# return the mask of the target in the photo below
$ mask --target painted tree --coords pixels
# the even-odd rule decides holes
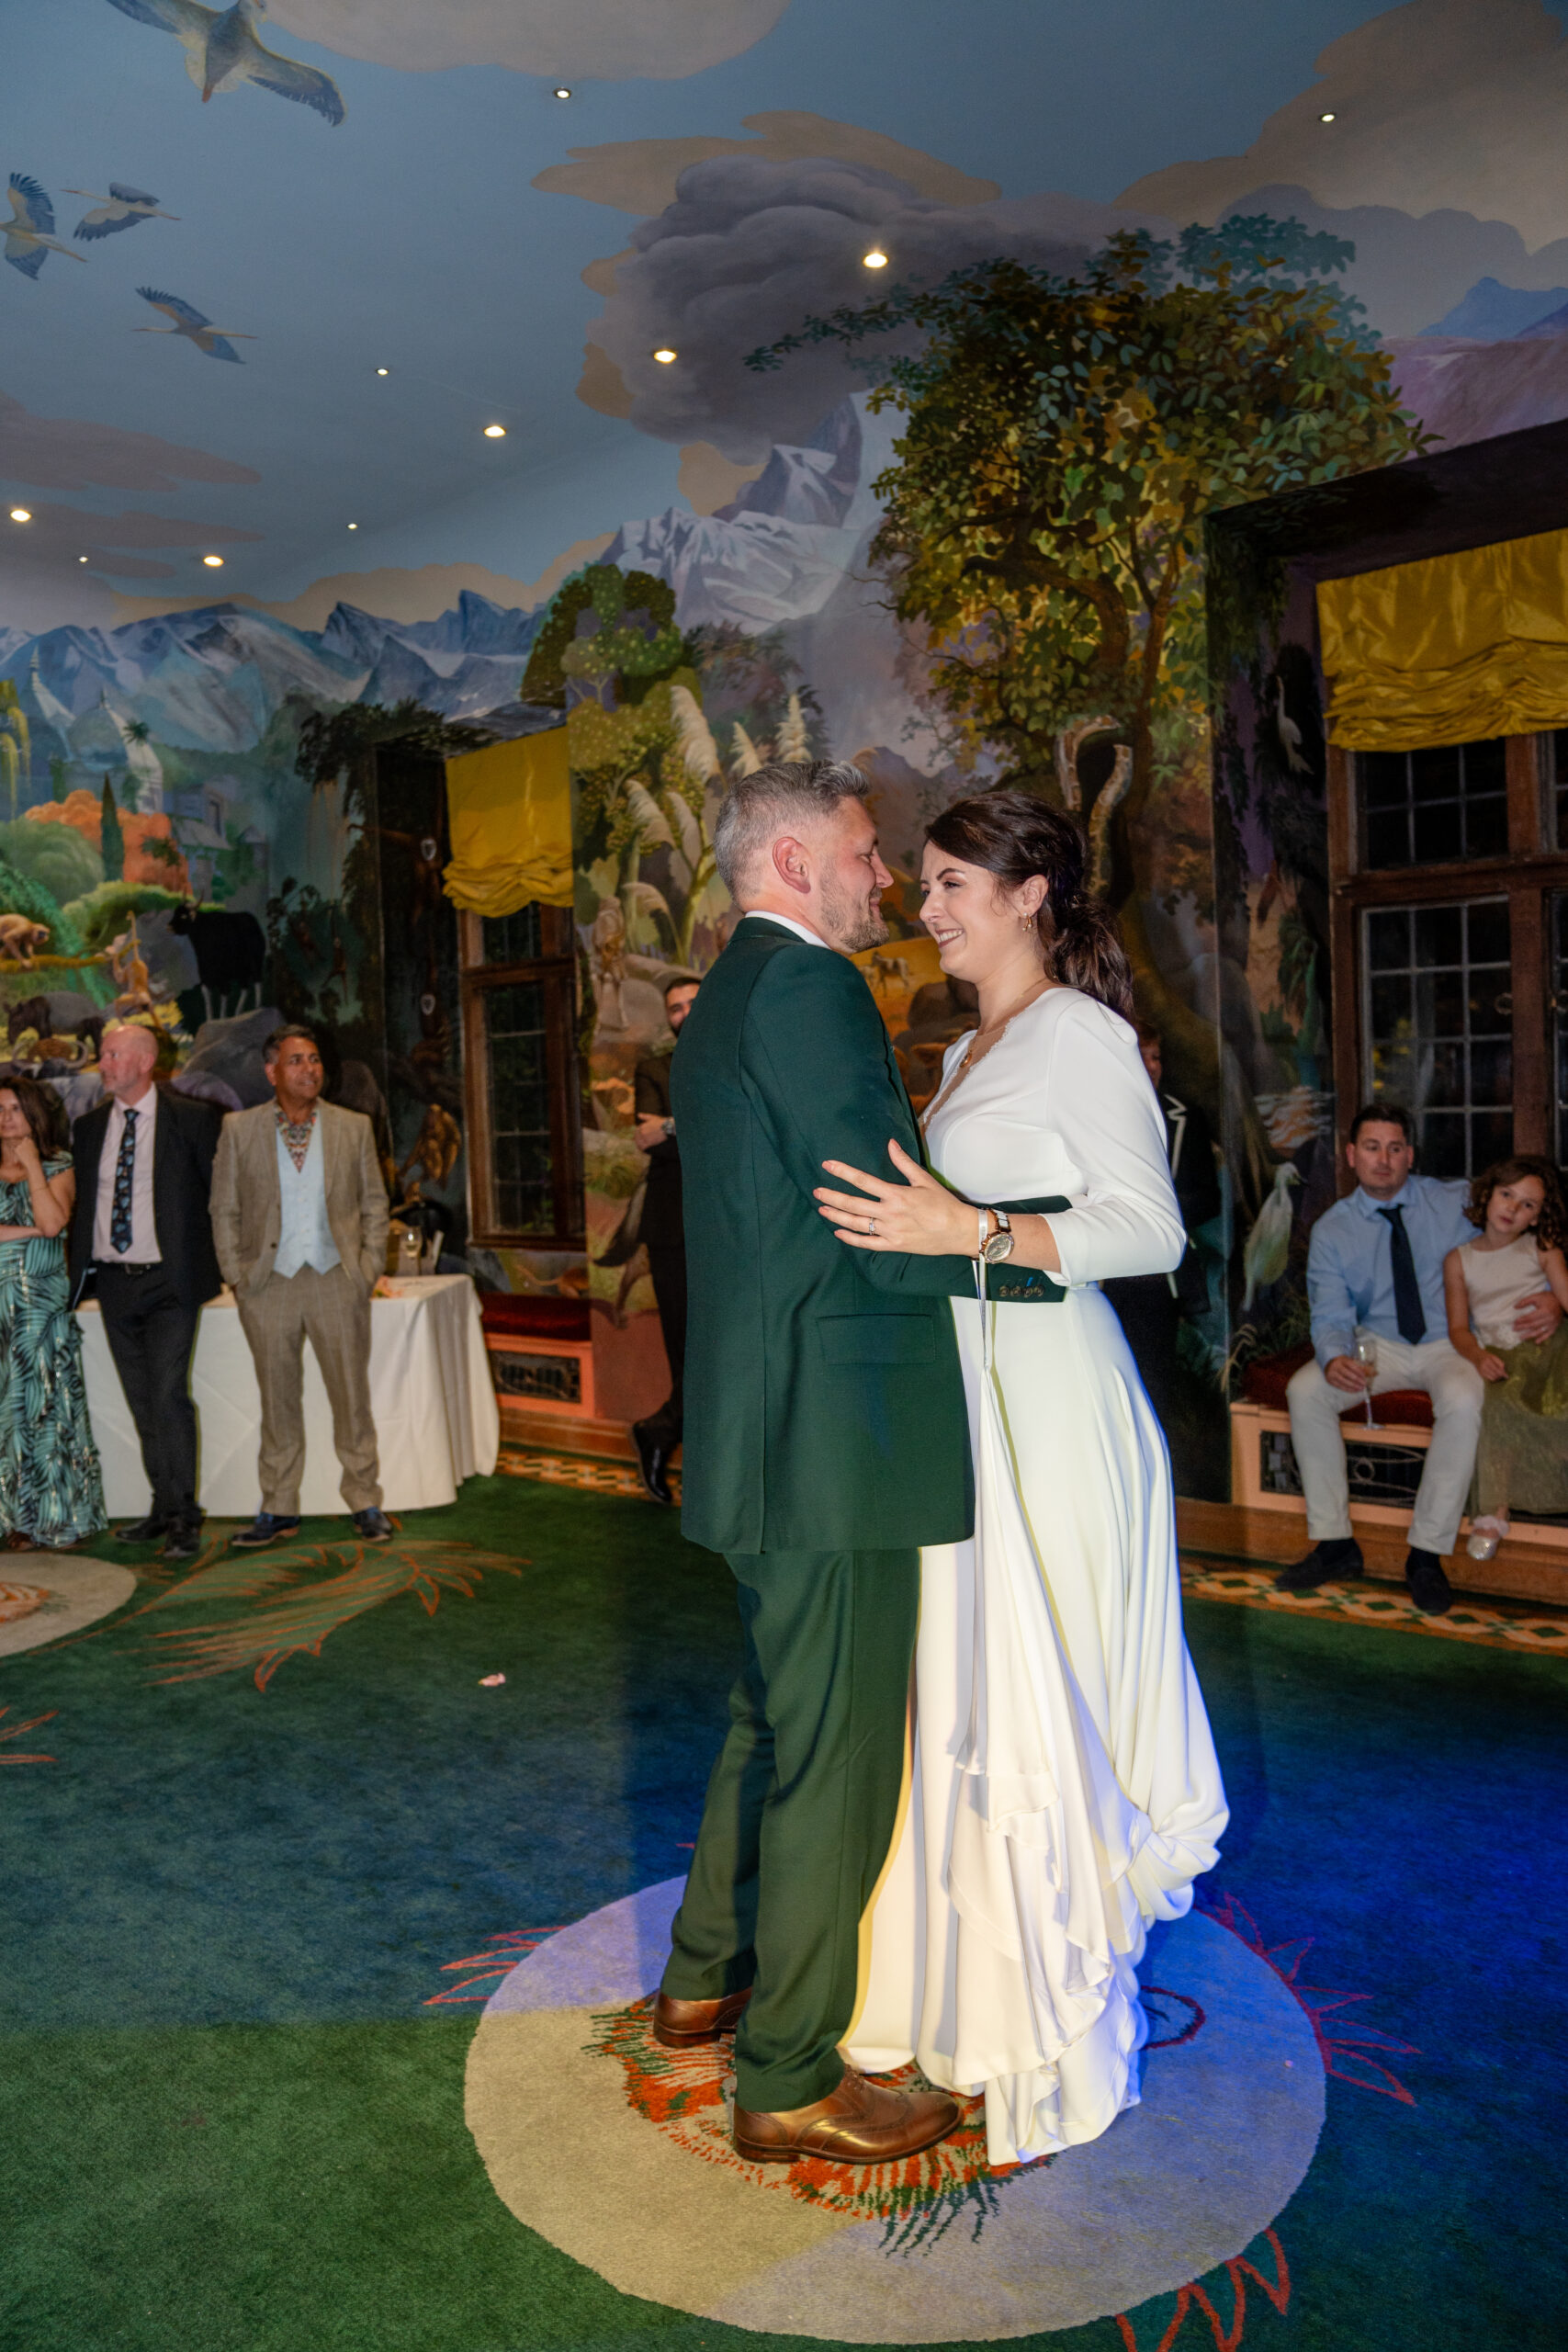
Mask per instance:
[[[708,908],[716,874],[708,820],[710,796],[723,789],[723,770],[701,707],[699,682],[675,619],[675,592],[654,575],[595,564],[563,584],[546,614],[519,691],[524,701],[565,710],[570,763],[577,789],[578,816],[591,854],[615,863],[615,890],[633,937],[639,921],[662,927],[672,961],[689,962],[695,925]],[[641,876],[643,858],[660,849],[668,851],[670,893]]]
[[[111,778],[106,774],[102,786],[101,851],[105,880],[108,882],[121,881],[124,876],[124,848],[123,834]]]
[[[18,812],[18,786],[21,779],[27,775],[30,765],[30,735],[28,718],[12,679],[0,679],[0,777],[7,795],[10,819],[15,821]]]
[[[874,486],[886,511],[872,549],[899,618],[926,636],[933,695],[961,751],[989,755],[1007,777],[1055,799],[1086,800],[1098,880],[1115,906],[1145,1003],[1213,1096],[1215,1077],[1201,1023],[1166,990],[1154,967],[1134,890],[1131,837],[1158,781],[1176,773],[1205,724],[1210,680],[1201,539],[1207,513],[1409,457],[1425,446],[1354,303],[1329,282],[1355,254],[1345,242],[1262,217],[1189,229],[1172,243],[1121,232],[1074,278],[1002,258],[957,272],[934,288],[901,288],[865,307],[815,319],[747,362],[768,369],[805,345],[835,340],[858,354],[882,335],[899,338],[871,401],[905,418],[893,463]],[[1080,793],[1077,760],[1057,767],[1060,738],[1113,734],[1122,752],[1097,794]]]

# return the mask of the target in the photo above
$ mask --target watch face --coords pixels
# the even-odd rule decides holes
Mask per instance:
[[[1015,1238],[1011,1232],[1005,1230],[992,1237],[986,1246],[984,1255],[986,1261],[989,1265],[1004,1261],[1012,1254]]]

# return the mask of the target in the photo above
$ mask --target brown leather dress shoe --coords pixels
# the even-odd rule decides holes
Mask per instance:
[[[751,1996],[750,1986],[716,2000],[682,2000],[659,1991],[653,2010],[652,2030],[655,2040],[667,2048],[684,2049],[710,2043],[733,2031]]]
[[[944,2092],[898,2092],[873,2083],[849,2068],[839,2086],[827,2098],[791,2111],[748,2111],[737,2106],[734,2111],[734,2143],[738,2153],[754,2162],[791,2162],[801,2156],[814,2156],[849,2165],[877,2165],[894,2161],[935,2144],[954,2128],[961,2115],[957,2102]]]

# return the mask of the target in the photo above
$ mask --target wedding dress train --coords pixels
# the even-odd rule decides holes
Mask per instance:
[[[1149,1923],[1190,1909],[1194,1878],[1213,1865],[1227,1813],[1209,1726],[1182,1634],[1171,1480],[1165,1442],[1100,1279],[1174,1263],[1182,1240],[1156,1102],[1129,1027],[1092,1000],[1061,988],[1041,997],[939,1104],[927,1134],[932,1166],[971,1199],[998,1201],[1064,1194],[1074,1205],[1053,1219],[1068,1294],[1058,1305],[954,1303],[968,1400],[976,1487],[974,1538],[924,1552],[910,1788],[900,1832],[872,1909],[863,1997],[845,2047],[865,2072],[887,2071],[915,2057],[933,2083],[985,2100],[989,2155],[998,2165],[1095,2138],[1138,2096],[1136,2058],[1146,2034],[1135,1975]]]

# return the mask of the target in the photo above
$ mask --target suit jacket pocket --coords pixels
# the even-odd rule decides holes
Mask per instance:
[[[818,1317],[818,1328],[823,1357],[829,1363],[839,1365],[871,1363],[899,1364],[931,1363],[935,1361],[935,1336],[931,1317],[925,1314],[867,1314]]]

